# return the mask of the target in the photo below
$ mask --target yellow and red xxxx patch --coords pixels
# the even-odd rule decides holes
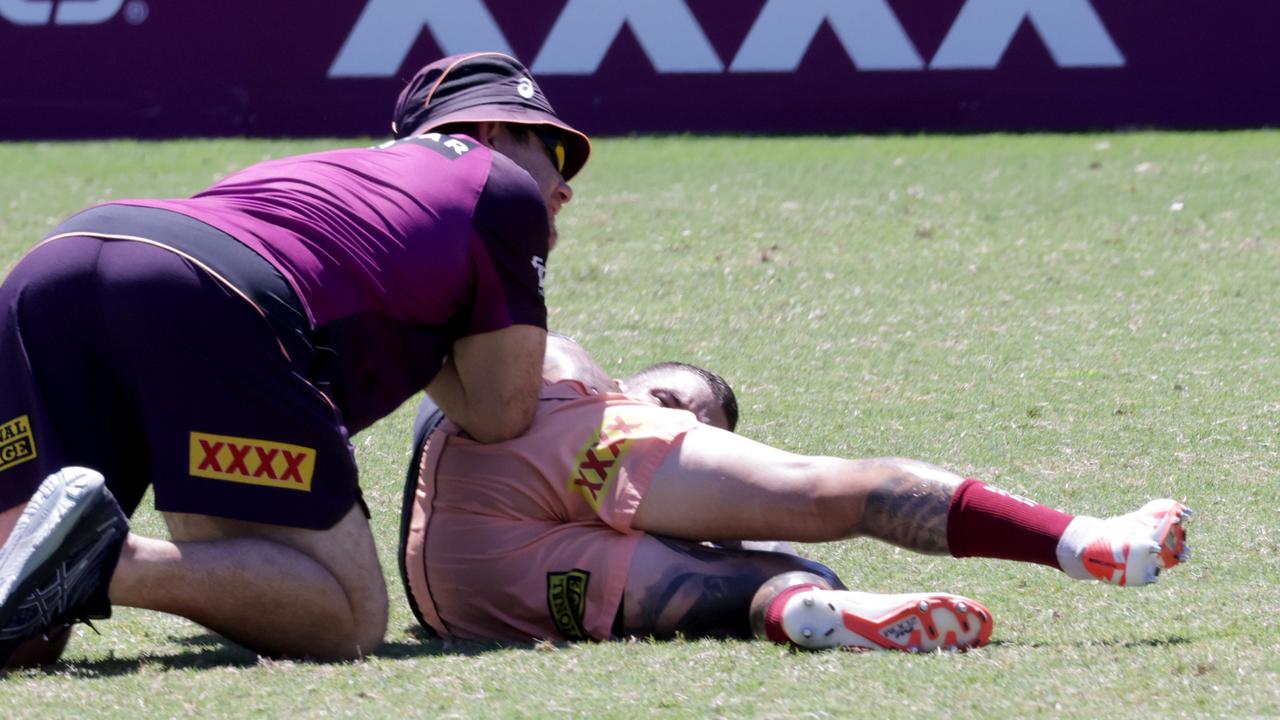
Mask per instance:
[[[641,422],[628,422],[620,414],[606,417],[597,433],[588,440],[576,456],[573,470],[567,482],[569,492],[579,492],[593,508],[598,511],[621,467],[622,461],[635,441],[631,434],[642,426]]]
[[[190,438],[189,473],[196,477],[310,492],[316,460],[316,451],[311,448],[263,440],[192,432]]]

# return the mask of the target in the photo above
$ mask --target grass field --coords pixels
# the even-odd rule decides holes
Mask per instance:
[[[851,587],[875,591],[948,590],[982,599],[997,617],[994,643],[964,655],[798,654],[761,642],[696,642],[510,646],[429,642],[415,631],[396,576],[394,541],[411,406],[355,438],[393,603],[388,644],[364,663],[316,664],[264,661],[180,619],[123,609],[96,634],[83,628],[61,665],[0,677],[0,718],[234,716],[349,717],[964,717],[1047,715],[1081,717],[1280,716],[1280,208],[1280,132],[1240,133],[788,139],[619,139],[602,141],[561,220],[562,242],[551,260],[548,296],[553,327],[574,336],[620,376],[658,359],[684,359],[718,370],[737,387],[743,406],[742,434],[800,452],[854,456],[901,455],[929,460],[1072,511],[1099,515],[1128,511],[1151,497],[1175,496],[1194,506],[1193,559],[1147,589],[1127,590],[1076,582],[1041,566],[917,557],[867,540],[804,548],[836,569]],[[113,197],[186,195],[251,162],[351,141],[236,141],[0,145],[0,268],[6,269],[57,220],[88,204]],[[135,519],[140,532],[161,533],[159,518],[149,508]]]

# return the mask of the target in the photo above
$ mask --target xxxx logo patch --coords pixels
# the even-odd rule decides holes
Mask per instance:
[[[598,511],[621,467],[622,461],[635,441],[631,434],[643,425],[638,421],[629,424],[621,415],[607,416],[597,434],[590,438],[576,456],[573,470],[567,482],[568,491],[580,493],[594,509]]]
[[[13,466],[36,457],[36,447],[28,416],[22,415],[0,425],[0,472]]]
[[[189,474],[197,477],[310,492],[317,452],[311,448],[262,440],[191,432],[190,437]]]
[[[548,608],[553,622],[564,638],[571,640],[587,640],[588,636],[584,623],[587,593],[590,576],[589,572],[577,569],[566,572],[551,572],[547,574],[547,594]]]

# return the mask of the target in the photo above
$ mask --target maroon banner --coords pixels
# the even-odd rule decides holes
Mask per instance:
[[[1280,124],[1280,3],[1251,0],[596,0],[328,0],[324,3],[235,1],[162,3],[155,0],[0,0],[0,55],[7,70],[0,84],[0,136],[7,139],[124,136],[386,134],[396,93],[416,68],[446,54],[483,50],[509,51],[529,65],[562,117],[589,132],[843,132],[1240,127]]]

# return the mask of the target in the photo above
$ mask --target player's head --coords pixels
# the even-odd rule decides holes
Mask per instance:
[[[462,123],[500,123],[524,128],[527,139],[538,142],[554,167],[566,181],[575,176],[587,162],[592,147],[586,135],[563,122],[557,115],[529,71],[515,58],[496,52],[481,52],[447,57],[421,68],[402,91],[396,104],[392,125],[393,135],[398,138]]]
[[[682,362],[663,362],[651,366],[622,381],[623,390],[633,398],[661,406],[687,410],[694,413],[702,423],[731,431],[735,430],[738,420],[738,405],[732,388],[717,374],[702,368]]]

